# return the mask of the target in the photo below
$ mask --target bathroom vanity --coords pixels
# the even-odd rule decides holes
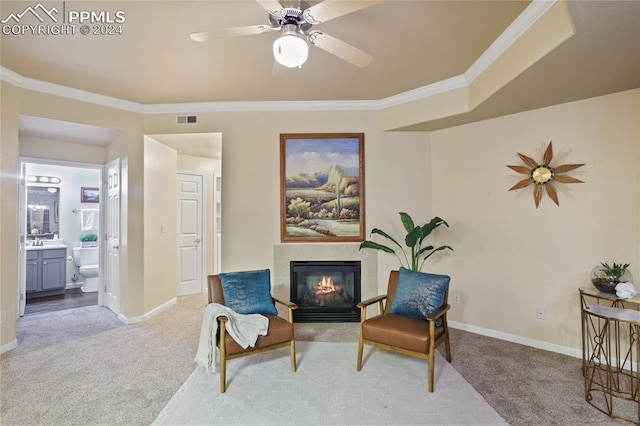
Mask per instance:
[[[26,295],[27,299],[53,295],[64,294],[66,283],[66,275],[67,247],[64,245],[45,245],[41,246],[26,246]]]

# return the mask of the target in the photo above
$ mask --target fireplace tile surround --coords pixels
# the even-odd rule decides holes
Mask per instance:
[[[290,293],[290,261],[304,261],[359,260],[361,264],[361,301],[378,295],[377,270],[377,252],[373,250],[359,250],[359,244],[324,244],[320,243],[314,244],[282,244],[274,245],[273,288],[274,296],[289,301]]]

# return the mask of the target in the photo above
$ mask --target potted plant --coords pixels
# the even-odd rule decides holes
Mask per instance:
[[[435,248],[431,245],[427,245],[423,247],[425,240],[431,233],[435,229],[441,225],[449,226],[446,221],[436,216],[430,222],[417,227],[409,214],[404,212],[400,212],[400,217],[405,230],[407,231],[404,240],[406,246],[410,252],[409,257],[404,247],[395,239],[387,233],[380,229],[374,228],[370,233],[380,235],[392,242],[399,248],[403,258],[391,247],[369,240],[362,242],[359,248],[370,248],[379,250],[393,254],[397,257],[401,265],[413,271],[420,271],[426,260],[436,252],[447,249],[453,251],[451,247],[447,245],[440,246]]]
[[[89,233],[87,234],[83,234],[80,236],[81,244],[82,247],[93,247],[97,246],[98,235],[94,233]]]
[[[607,262],[601,262],[599,265],[592,269],[591,274],[591,281],[594,286],[595,287],[602,292],[616,294],[616,289],[615,288],[619,283],[624,282],[632,283],[632,277],[627,268],[631,265],[628,263],[623,264],[614,262],[611,265]]]

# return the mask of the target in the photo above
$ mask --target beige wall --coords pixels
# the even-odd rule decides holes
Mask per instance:
[[[144,147],[144,174],[145,178],[144,193],[144,306],[144,313],[149,312],[175,298],[177,293],[177,185],[177,152],[172,149],[145,136]]]
[[[20,157],[43,158],[50,160],[58,160],[68,162],[89,163],[102,165],[107,162],[107,149],[104,147],[71,142],[31,136],[20,136]]]
[[[6,320],[0,324],[0,347],[3,351],[13,348],[16,344],[17,286],[17,263],[18,255],[17,251],[18,243],[18,183],[17,176],[19,164],[18,135],[18,119],[20,100],[20,91],[12,85],[0,82],[0,99],[2,100],[0,108],[0,197],[1,201],[0,206],[0,309],[6,316]]]
[[[223,141],[222,242],[222,270],[227,271],[273,267],[273,246],[280,243],[280,170],[279,133],[332,132],[365,132],[366,227],[368,231],[374,227],[381,227],[390,231],[402,229],[397,212],[408,211],[419,221],[424,222],[431,217],[430,151],[427,134],[421,133],[387,133],[379,131],[378,113],[351,111],[320,112],[236,113],[201,113],[198,117],[198,124],[190,127],[189,133],[221,132]],[[169,134],[184,131],[175,122],[175,116],[168,113],[145,116],[145,134]],[[382,256],[379,265],[380,289],[385,289],[389,270],[397,266],[393,256]]]
[[[638,244],[638,193],[639,189],[638,162],[640,139],[638,114],[640,91],[635,90],[546,108],[431,133],[433,161],[433,208],[452,225],[450,241],[456,253],[438,264],[438,270],[450,272],[452,279],[452,290],[461,293],[463,303],[453,306],[449,319],[477,330],[490,329],[492,334],[529,343],[527,339],[543,342],[553,349],[557,346],[573,348],[575,354],[581,344],[578,286],[590,286],[589,271],[601,261],[630,262],[636,284],[640,283],[640,262]],[[580,184],[558,184],[560,208],[546,198],[537,210],[534,204],[531,186],[513,193],[507,190],[523,177],[507,168],[506,164],[522,164],[516,153],[522,153],[540,161],[546,146],[551,139],[554,147],[554,165],[569,163],[587,163],[583,167],[567,174],[586,181]],[[546,321],[536,319],[536,306],[546,307]]]

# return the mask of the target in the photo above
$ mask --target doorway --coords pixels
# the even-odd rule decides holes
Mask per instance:
[[[196,208],[196,202],[187,198],[180,202],[182,195],[178,193],[178,222],[176,226],[178,230],[178,240],[176,244],[178,269],[176,280],[176,294],[180,295],[206,291],[206,276],[220,272],[221,250],[221,193],[222,133],[182,133],[178,134],[153,134],[144,136],[177,151],[178,191],[181,191],[180,176],[202,176],[202,183],[187,182],[190,194],[197,186],[202,188],[202,209]],[[181,221],[180,216],[182,211],[191,213],[188,217],[198,220],[195,212],[201,211],[201,238],[197,234],[195,223],[188,220]],[[198,249],[202,250],[202,267],[197,267]],[[200,278],[195,276],[193,268],[203,271]],[[187,283],[190,288],[185,290],[183,283]],[[180,267],[182,262],[186,267]],[[199,239],[200,243],[193,243]]]
[[[83,239],[97,239],[99,229],[100,199],[83,199],[83,190],[100,191],[102,167],[90,164],[80,164],[24,158],[20,160],[22,173],[20,199],[20,231],[19,306],[19,316],[100,304],[100,295],[97,287],[92,291],[86,286],[73,247],[81,247]],[[88,227],[81,222],[85,212],[93,212],[94,223]],[[99,275],[99,248],[95,247],[96,260],[95,269]]]
[[[32,265],[30,273],[35,276],[41,291],[30,305],[49,304],[47,310],[66,309],[84,304],[99,305],[103,304],[101,291],[82,292],[82,279],[74,260],[73,247],[81,245],[81,233],[97,235],[86,239],[95,240],[99,232],[81,230],[80,223],[82,209],[96,211],[90,215],[98,225],[102,222],[101,196],[103,163],[107,157],[107,147],[124,137],[126,132],[122,130],[21,114],[18,118],[18,122],[21,175],[18,203],[19,211],[19,227],[17,299],[18,313],[22,317],[26,307],[27,243],[32,244],[29,257],[40,264]],[[48,207],[48,229],[42,224],[27,230],[27,182],[25,178],[29,175],[58,178],[59,199]],[[54,243],[59,247],[48,247],[47,256],[34,256],[35,252],[46,250],[42,246]],[[34,228],[38,229],[37,238],[42,247],[34,246]],[[98,252],[98,275],[102,266],[102,253]],[[62,302],[59,292],[61,286],[66,296]],[[26,164],[33,164],[34,170],[26,171]],[[42,187],[57,183],[40,181]],[[44,214],[38,214],[34,219],[45,219]],[[44,277],[46,273],[47,278],[45,287]],[[54,288],[49,288],[51,282]]]

